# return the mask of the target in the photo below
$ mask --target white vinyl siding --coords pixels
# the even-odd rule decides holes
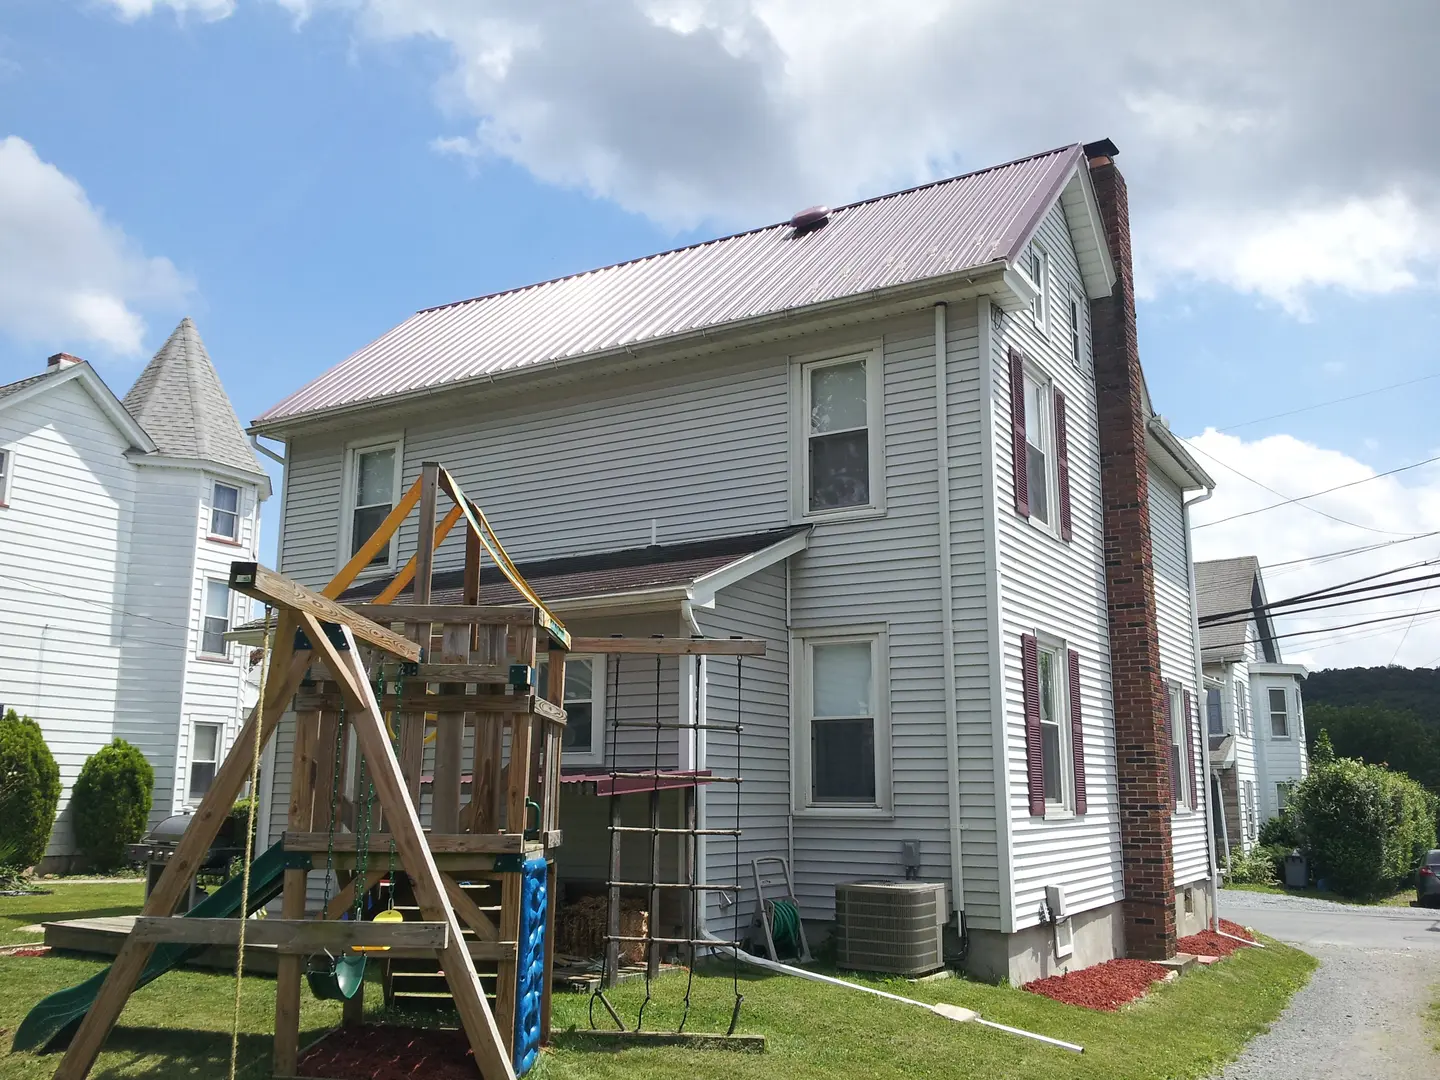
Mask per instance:
[[[1294,675],[1267,674],[1263,671],[1252,671],[1249,678],[1252,701],[1260,704],[1264,712],[1258,737],[1253,740],[1254,756],[1254,772],[1261,801],[1259,811],[1262,822],[1278,814],[1282,807],[1278,794],[1278,785],[1294,785],[1304,778],[1308,771],[1300,683]]]

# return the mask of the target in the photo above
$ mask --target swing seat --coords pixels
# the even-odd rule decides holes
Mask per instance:
[[[404,922],[403,913],[391,908],[378,912],[373,918],[372,922],[382,924],[390,924]],[[352,946],[352,951],[356,953],[383,952],[389,951],[389,945],[361,946]]]
[[[318,969],[312,968],[306,971],[306,980],[313,995],[320,1000],[345,1001],[354,998],[363,985],[367,958],[363,955],[343,953],[337,957],[329,957],[328,967]]]

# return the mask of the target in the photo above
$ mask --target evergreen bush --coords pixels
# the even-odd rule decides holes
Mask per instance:
[[[152,803],[154,771],[138,748],[117,737],[85,762],[73,791],[71,801],[77,847],[86,854],[98,869],[107,870],[123,865],[127,861],[126,846],[139,840],[143,835]]]
[[[43,857],[52,829],[61,792],[59,769],[45,741],[39,724],[28,716],[21,717],[11,708],[0,720],[0,850],[6,853],[4,862],[23,868],[32,866]]]
[[[1283,845],[1292,850],[1299,845],[1300,840],[1294,815],[1283,809],[1277,816],[1269,819],[1261,825],[1257,839],[1261,845]]]

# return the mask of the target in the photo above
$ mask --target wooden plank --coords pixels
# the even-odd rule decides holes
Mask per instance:
[[[418,552],[409,559],[396,576],[375,599],[376,604],[389,604],[398,597],[414,578],[418,567]],[[434,535],[434,546],[438,548],[459,519],[461,515],[453,509],[437,524]]]
[[[293,748],[290,801],[287,818],[290,825],[301,831],[308,831],[314,828],[314,801],[317,770],[317,751],[321,716],[318,712],[307,711],[296,713],[296,735]],[[328,800],[326,808],[328,821]]]
[[[335,777],[336,739],[342,739],[342,751],[341,762],[343,768],[343,736],[340,730],[340,718],[336,712],[325,712],[320,715],[315,746],[315,764],[310,828],[327,830],[331,828],[333,786]],[[337,817],[340,808],[336,805],[334,809]]]
[[[543,750],[545,766],[545,777],[541,786],[542,832],[548,834],[559,829],[559,800],[563,751],[563,727],[546,723]],[[543,693],[547,701],[563,709],[565,698],[565,686],[568,652],[553,647],[549,652],[549,662],[547,666],[547,683]],[[603,741],[604,707],[596,712],[600,719],[598,736]],[[593,739],[598,733],[592,732]]]
[[[416,544],[416,556],[415,582],[413,590],[414,602],[418,605],[428,605],[431,599],[436,533],[435,515],[438,492],[438,464],[434,462],[423,462],[421,469],[421,497],[419,507],[419,527]]]
[[[514,1080],[515,1074],[504,1039],[489,1008],[465,944],[460,924],[445,892],[440,872],[426,843],[415,807],[409,796],[371,688],[354,646],[342,652],[323,636],[316,641],[316,649],[336,672],[348,676],[341,681],[350,700],[352,721],[357,738],[368,763],[387,819],[393,823],[395,840],[402,863],[412,883],[422,919],[446,922],[449,937],[440,962],[481,1075],[488,1080]],[[321,632],[316,619],[306,612],[299,617],[308,634]],[[350,640],[352,632],[343,627],[342,636]]]
[[[370,537],[326,586],[322,591],[323,595],[332,599],[339,597],[387,544],[405,518],[420,500],[420,481],[418,477]]]
[[[653,788],[649,795],[649,818],[651,849],[650,855],[649,924],[649,933],[652,937],[647,954],[647,975],[652,979],[658,977],[660,966],[660,944],[652,939],[660,936],[660,917],[661,889],[655,884],[659,882],[661,847],[660,818],[660,791]]]
[[[425,720],[423,712],[408,711],[401,714],[400,727],[400,753],[405,783],[413,804],[419,806],[423,768]]]
[[[765,656],[767,643],[761,639],[720,638],[673,638],[577,637],[572,640],[570,648],[574,653],[604,654]]]
[[[304,674],[310,656],[293,650],[295,616],[282,610],[277,621],[276,644],[271,655],[265,698],[249,715],[190,823],[142,908],[145,915],[172,915],[249,776],[255,739],[267,742]],[[127,938],[55,1073],[61,1080],[84,1080],[153,952],[154,945]]]
[[[473,834],[467,833],[442,834],[427,832],[425,837],[429,850],[435,854],[503,854],[524,852],[526,846],[520,833]],[[322,832],[286,832],[283,837],[285,851],[323,853],[329,849],[329,834]],[[357,839],[354,833],[336,833],[333,838],[333,849],[336,854],[353,854],[357,848]],[[393,837],[392,833],[372,833],[369,838],[368,850],[371,855],[388,853]]]
[[[299,1050],[299,1020],[302,958],[293,954],[283,954],[277,958],[275,1012],[275,1034],[272,1055],[272,1071],[277,1074],[289,1074],[294,1072]],[[282,919],[301,919],[305,915],[307,876],[306,871],[285,871],[281,912]]]
[[[447,700],[464,696],[465,686],[460,683],[448,683],[440,686],[437,728],[434,777],[432,785],[431,826],[433,833],[456,833],[460,828],[461,796],[464,734],[470,718],[466,712],[450,707]],[[469,662],[472,628],[469,624],[447,623],[442,626],[439,662],[446,665]]]
[[[422,657],[419,645],[392,631],[357,614],[351,609],[256,562],[235,561],[231,565],[229,582],[232,589],[283,609],[305,613],[321,621],[343,625],[349,628],[355,637],[403,659],[417,661]]]
[[[473,624],[502,624],[535,625],[535,610],[528,606],[426,605],[403,603],[357,603],[351,606],[355,612],[382,624],[414,621],[419,622],[459,622]]]
[[[533,694],[512,695],[491,693],[462,694],[449,697],[425,693],[423,689],[407,686],[402,698],[390,692],[376,702],[386,713],[398,709],[403,711],[438,712],[443,708],[447,714],[479,711],[510,714],[534,714],[552,723],[564,724],[566,717],[564,711]],[[302,690],[294,699],[295,711],[337,711],[344,700],[340,693]]]
[[[154,942],[223,945],[234,946],[239,944],[241,924],[245,923],[246,943],[276,946],[281,952],[313,953],[317,951],[385,946],[402,946],[415,949],[440,950],[447,944],[447,923],[416,921],[397,923],[347,920],[324,921],[316,919],[266,919],[153,917],[138,917],[132,932],[142,940]]]
[[[515,1012],[518,994],[518,959],[513,956],[499,960],[497,967],[495,998],[495,1017],[504,1038],[507,1052],[512,1054],[515,1026]],[[518,941],[520,933],[522,898],[521,875],[517,873],[505,873],[502,878],[501,893],[500,935],[503,940]]]
[[[387,867],[373,868],[368,868],[363,883],[354,875],[329,902],[325,909],[322,917],[327,920],[338,919],[353,907],[356,888],[360,884],[362,893],[370,892],[387,874]]]
[[[605,946],[604,982],[605,988],[613,988],[619,984],[620,951],[618,938],[620,934],[621,918],[621,899],[620,886],[611,883],[608,887],[607,916],[607,940]],[[612,794],[608,799],[609,819],[609,847],[608,882],[620,882],[622,873],[621,844],[622,835],[618,830],[622,823],[620,799]]]
[[[448,874],[441,874],[446,893],[459,918],[481,939],[487,941],[495,941],[499,939],[498,929],[489,916],[479,908],[472,897]]]

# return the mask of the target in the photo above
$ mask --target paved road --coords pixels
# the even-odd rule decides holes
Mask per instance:
[[[1362,908],[1306,898],[1295,898],[1238,892],[1221,893],[1221,915],[1307,950],[1322,962],[1309,985],[1300,991],[1270,1031],[1254,1040],[1222,1076],[1222,1080],[1325,1080],[1387,1080],[1408,1076],[1428,1077],[1440,1071],[1440,1057],[1422,1019],[1440,983],[1440,911],[1404,908]]]

